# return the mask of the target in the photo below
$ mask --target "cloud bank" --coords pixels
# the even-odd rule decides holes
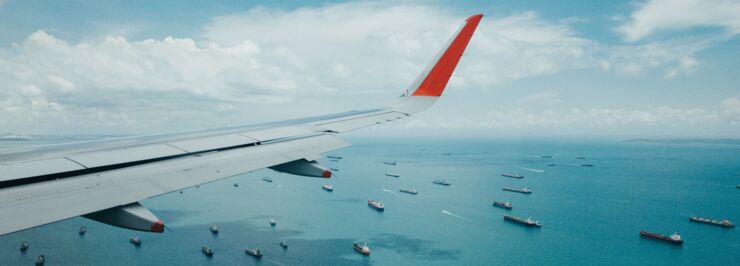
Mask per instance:
[[[63,132],[76,133],[145,133],[253,123],[276,119],[382,105],[405,89],[467,16],[441,6],[416,4],[391,5],[383,3],[356,2],[290,10],[253,8],[245,12],[212,18],[199,32],[184,38],[167,37],[159,39],[130,40],[120,36],[104,36],[71,43],[41,29],[10,47],[0,48],[0,127],[8,131],[35,133]],[[548,21],[533,12],[522,12],[505,16],[485,17],[448,87],[451,94],[461,90],[486,91],[520,80],[582,69],[592,69],[629,75],[640,75],[650,71],[659,71],[665,79],[690,74],[702,63],[694,56],[713,42],[681,42],[669,41],[635,44],[605,45],[581,36],[566,22]],[[640,110],[610,109],[572,109],[539,111],[515,110],[489,110],[485,116],[467,114],[465,120],[443,116],[409,124],[464,128],[589,127],[603,130],[613,126],[649,125],[662,126],[728,122],[734,125],[738,120],[726,118],[737,113],[737,99],[722,102],[722,110],[678,109],[664,106]],[[619,29],[628,40],[638,40],[657,31],[667,29],[670,19],[652,21],[644,18],[664,2],[650,2],[643,5]],[[544,92],[521,101],[525,103],[548,100],[550,105],[561,103],[556,92]],[[733,21],[718,19],[710,22],[734,32]],[[685,27],[707,24],[698,22]]]

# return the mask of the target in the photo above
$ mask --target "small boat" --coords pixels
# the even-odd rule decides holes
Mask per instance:
[[[35,265],[38,266],[44,265],[45,261],[45,256],[43,255],[38,255],[35,260]]]
[[[552,158],[552,156],[550,155],[542,155],[539,157],[544,158]]]
[[[556,164],[551,164],[553,163],[549,164],[547,165],[549,166],[556,166]]]
[[[330,159],[331,162],[339,162],[339,160],[335,159]]]
[[[381,202],[380,201],[368,200],[368,206],[379,211],[384,211],[384,204]]]
[[[342,156],[328,155],[327,158],[332,159],[338,160],[343,158]]]
[[[439,180],[435,180],[434,179],[433,184],[443,185],[444,186],[448,186],[452,184],[449,181],[440,179]]]
[[[134,237],[130,238],[130,243],[136,246],[140,246],[141,244],[141,240],[137,237]]]
[[[504,173],[506,174],[501,174],[503,175],[501,176],[514,178],[521,179],[525,177],[521,175],[512,174],[508,174]]]
[[[370,255],[370,250],[369,246],[365,243],[361,244],[357,242],[356,241],[353,245],[354,250],[366,256]]]
[[[330,192],[333,191],[333,186],[326,184],[322,186],[322,190],[323,189]]]
[[[401,176],[399,174],[395,174],[387,173],[384,175],[391,177],[395,177],[397,178]]]
[[[219,230],[217,225],[212,225],[209,229],[212,234],[214,234],[214,235],[219,233]]]
[[[394,161],[384,161],[383,163],[387,165],[396,165],[398,164]]]
[[[249,249],[248,247],[246,248],[245,249],[245,253],[248,255],[252,256],[256,258],[261,258],[263,254],[259,249]]]
[[[494,207],[498,207],[506,209],[512,209],[513,207],[511,203],[512,202],[506,201],[507,202],[502,202],[494,201],[493,204]]]
[[[583,160],[587,158],[585,157],[576,157],[575,159]]]
[[[276,220],[272,218],[270,218],[268,222],[271,226],[276,226]]]
[[[594,167],[594,165],[592,164],[587,164],[589,163],[585,164],[581,164],[580,166],[583,167]]]
[[[740,184],[738,184],[737,183],[736,188],[740,189]]]
[[[268,182],[273,182],[273,179],[270,177],[263,177],[262,180]]]
[[[501,189],[504,191],[514,192],[526,194],[530,194],[533,192],[527,187],[525,187],[521,189],[518,189],[505,187]]]
[[[331,171],[335,171],[335,172],[340,170],[337,169],[339,168],[330,168]]]
[[[675,233],[669,236],[662,235],[641,230],[640,232],[640,236],[664,241],[670,243],[680,245],[684,244],[683,243],[683,241],[678,233]]]
[[[239,187],[239,184],[238,183],[234,183],[233,186],[235,187]]]
[[[87,230],[85,226],[81,226],[78,232],[80,236],[81,234],[81,236],[84,235],[85,235],[86,231]]]
[[[450,153],[443,153],[442,155],[446,156],[450,156],[452,154]]]
[[[183,194],[183,191],[181,190],[178,192],[181,194]]]
[[[279,244],[283,249],[287,249],[288,247],[287,243],[284,239],[282,242],[281,240]]]
[[[405,193],[406,193],[410,194],[415,195],[419,193],[414,189],[401,189],[398,191]]]
[[[202,251],[206,256],[211,257],[213,256],[214,252],[209,248],[205,246],[203,246],[202,249]]]
[[[731,228],[736,226],[729,220],[728,219],[718,220],[707,218],[695,216],[691,216],[693,217],[689,217],[690,221],[707,224]]]
[[[538,221],[531,218],[526,218],[526,219],[508,215],[504,215],[504,219],[507,221],[511,221],[517,223],[532,227],[541,227],[541,225]]]
[[[29,246],[29,245],[28,241],[25,241],[25,240],[20,243],[20,251],[23,252],[27,251],[27,250]]]

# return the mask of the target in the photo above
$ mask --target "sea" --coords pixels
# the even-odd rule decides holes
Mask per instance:
[[[32,265],[37,254],[44,254],[49,265],[740,265],[740,230],[690,222],[691,215],[740,221],[740,145],[734,142],[648,141],[628,141],[606,138],[473,138],[467,139],[350,137],[353,146],[326,155],[342,156],[340,160],[320,159],[323,165],[337,169],[332,179],[310,178],[262,170],[244,174],[144,200],[140,202],[163,220],[169,230],[161,234],[126,230],[78,217],[6,235],[0,237],[0,265]],[[678,231],[686,243],[680,246],[640,237],[640,229],[667,235]],[[541,228],[532,228],[503,220],[505,214],[539,220]],[[371,255],[364,256],[352,250],[355,241],[369,244]],[[244,248],[259,248],[264,254],[261,260],[245,255]],[[366,205],[369,198],[385,203],[385,211],[379,212]],[[502,191],[502,187],[529,188],[534,192],[529,195]],[[511,201],[513,210],[493,207],[493,201]],[[19,242],[28,240],[31,246],[25,254],[19,251]],[[208,258],[200,251],[204,245],[216,253]],[[402,188],[416,188],[418,195],[399,193]],[[140,237],[142,245],[137,247],[128,242],[130,237]],[[447,179],[452,185],[442,186],[431,183],[437,179]],[[209,226],[216,224],[221,231],[216,235],[210,233]],[[522,179],[503,177],[503,173],[523,175]],[[322,190],[323,184],[334,185],[333,193]],[[81,225],[88,227],[84,237],[77,234]],[[5,142],[4,147],[31,144]],[[267,222],[271,217],[278,223],[273,227]],[[262,177],[272,177],[274,182],[263,181]],[[278,244],[287,240],[287,250]]]

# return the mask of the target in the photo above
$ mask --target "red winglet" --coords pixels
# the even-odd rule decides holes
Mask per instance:
[[[160,221],[156,221],[151,227],[151,232],[155,232],[160,233],[164,232],[164,224]]]
[[[441,95],[445,88],[463,53],[484,14],[477,14],[467,18],[465,25],[460,30],[440,57],[413,93],[412,96],[430,96],[437,97]]]

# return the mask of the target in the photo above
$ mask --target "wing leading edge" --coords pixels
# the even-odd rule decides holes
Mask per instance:
[[[112,208],[123,208],[148,198],[256,170],[297,161],[314,161],[323,153],[349,146],[347,142],[337,138],[334,134],[401,119],[428,108],[440,97],[483,15],[478,14],[469,17],[438,55],[405,93],[390,105],[382,108],[257,125],[187,133],[125,138],[91,142],[58,145],[38,148],[32,147],[0,152],[0,235],[6,234],[81,215],[110,213]],[[112,225],[137,229],[120,221]],[[159,233],[161,224],[154,224]],[[103,221],[106,217],[95,220]]]

